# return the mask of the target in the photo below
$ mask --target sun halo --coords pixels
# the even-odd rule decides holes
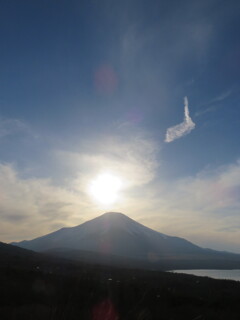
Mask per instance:
[[[117,176],[113,174],[109,173],[103,173],[99,175],[90,183],[89,188],[89,194],[97,201],[103,205],[110,205],[116,202],[120,197],[120,192],[122,188],[122,180]]]

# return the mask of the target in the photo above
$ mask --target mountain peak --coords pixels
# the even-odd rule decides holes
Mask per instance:
[[[99,230],[100,226],[101,225],[105,230],[106,225],[114,227],[119,226],[129,226],[133,224],[138,224],[138,223],[126,215],[120,212],[105,212],[104,214],[100,215],[95,218],[91,220],[86,222],[86,224],[94,225],[94,222],[97,223],[97,227]]]
[[[127,222],[131,223],[131,221],[135,221],[126,215],[120,212],[105,212],[104,214],[100,215],[94,219],[93,220],[101,221],[106,221],[106,220],[112,223],[127,223]]]
[[[111,212],[106,212],[102,215],[120,215],[124,216],[124,214],[120,212],[119,212],[109,211]]]
[[[107,212],[105,213],[101,216],[108,217],[127,217],[128,218],[125,214],[118,212]]]

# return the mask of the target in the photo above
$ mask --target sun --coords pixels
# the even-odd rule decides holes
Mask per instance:
[[[93,198],[99,202],[104,205],[109,205],[114,203],[119,199],[121,188],[122,190],[122,181],[119,177],[114,175],[110,173],[104,173],[99,175],[90,183],[89,188],[89,193]]]

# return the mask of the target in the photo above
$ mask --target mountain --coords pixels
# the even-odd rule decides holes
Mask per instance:
[[[87,264],[79,261],[74,261],[61,257],[61,255],[35,252],[30,250],[24,249],[13,245],[0,242],[0,280],[1,278],[1,273],[4,268],[9,268],[17,270],[34,271],[32,272],[39,271],[46,273],[65,274],[70,274],[77,273],[81,270],[91,269],[91,267],[95,268],[95,261],[91,261],[87,262],[90,259],[85,259]],[[120,265],[124,268],[124,263]],[[118,265],[116,260],[116,266]]]
[[[29,250],[28,250],[18,247],[8,244],[1,242],[0,243],[0,259],[1,263],[3,260],[2,258],[4,257],[6,261],[6,257],[10,258],[9,259],[13,258],[22,257],[29,257],[33,255],[35,255],[35,253]]]
[[[122,213],[109,212],[75,227],[67,228],[63,228],[57,231],[41,237],[28,241],[24,241],[13,244],[22,248],[29,249],[35,251],[52,253],[56,255],[73,259],[82,260],[80,259],[99,261],[104,257],[109,263],[114,260],[125,259],[136,261],[156,267],[165,268],[196,268],[203,267],[212,268],[216,267],[223,268],[236,268],[240,267],[240,255],[215,251],[208,249],[204,249],[182,238],[169,236],[153,230],[131,219]]]
[[[13,266],[17,268],[26,269],[33,269],[41,263],[44,259],[44,255],[25,249],[1,242],[0,243],[0,268],[11,266]]]
[[[141,258],[154,253],[163,256],[170,256],[178,254],[186,254],[200,252],[201,248],[181,238],[168,236],[146,227],[121,213],[109,212],[75,227],[67,228],[63,228],[50,234],[28,241],[24,241],[13,244],[23,248],[41,252],[52,249],[64,248],[111,254],[135,258]]]

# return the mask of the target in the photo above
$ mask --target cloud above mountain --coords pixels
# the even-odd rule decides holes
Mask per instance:
[[[172,183],[165,183],[157,187],[161,192],[152,191],[154,195],[152,201],[154,204],[147,209],[150,213],[149,219],[150,227],[154,227],[155,221],[158,221],[158,228],[168,234],[176,234],[180,236],[184,236],[196,243],[198,243],[202,246],[222,249],[239,251],[240,226],[240,219],[239,215],[240,205],[239,195],[240,187],[240,160],[235,163],[219,167],[214,169],[207,169],[202,171],[195,175],[176,180]],[[156,211],[156,208],[161,208]]]
[[[202,246],[239,252],[239,243],[240,231],[238,227],[240,223],[239,213],[240,207],[239,197],[240,183],[240,162],[212,170],[205,170],[196,175],[178,179],[173,182],[160,181],[156,183],[148,181],[147,185],[143,184],[125,190],[123,200],[111,210],[122,212],[152,228],[164,233],[183,237]],[[84,177],[83,173],[74,179],[68,181],[60,186],[53,183],[50,179],[28,178],[22,177],[20,172],[10,164],[0,164],[0,213],[1,219],[0,232],[2,241],[9,241],[29,239],[51,232],[65,226],[75,226],[106,211],[91,200],[84,191]]]
[[[144,135],[142,132],[137,132],[132,136],[127,138],[116,135],[99,137],[98,141],[90,141],[87,147],[80,151],[72,152],[61,150],[56,151],[56,159],[61,159],[62,162],[72,170],[74,177],[70,183],[74,189],[83,189],[89,179],[90,179],[95,175],[106,171],[121,177],[124,181],[125,186],[129,188],[142,186],[152,181],[160,164],[157,156],[160,150],[160,146],[153,140]],[[73,180],[75,184],[71,184]]]
[[[79,194],[77,195],[63,187],[55,186],[50,179],[28,178],[23,178],[11,164],[0,164],[0,210],[1,224],[0,229],[1,239],[7,241],[16,238],[30,238],[36,234],[40,234],[53,229],[53,227],[67,225],[76,215],[78,220],[81,220],[81,210],[84,210],[86,204],[84,203]]]
[[[188,134],[195,128],[195,124],[192,120],[189,114],[188,98],[186,96],[184,99],[184,121],[181,123],[175,126],[168,128],[166,133],[165,142],[169,143]]]
[[[149,183],[154,179],[158,165],[156,156],[160,148],[150,139],[139,133],[132,137],[127,141],[121,137],[99,137],[98,141],[94,140],[90,142],[80,151],[70,152],[66,150],[58,150],[53,153],[54,169],[57,173],[55,178],[50,179],[38,178],[31,176],[31,172],[26,175],[14,165],[9,163],[4,163],[0,164],[0,213],[1,219],[0,234],[4,237],[5,241],[29,238],[51,231],[58,227],[79,224],[84,219],[92,218],[96,215],[111,208],[104,208],[99,204],[94,202],[88,193],[89,184],[101,173],[111,173],[120,177],[123,182],[123,191],[125,195],[135,191],[129,191],[143,186]],[[116,203],[114,210],[121,210],[121,204]],[[21,224],[16,225],[16,221],[21,221]],[[6,235],[4,230],[11,230]]]

